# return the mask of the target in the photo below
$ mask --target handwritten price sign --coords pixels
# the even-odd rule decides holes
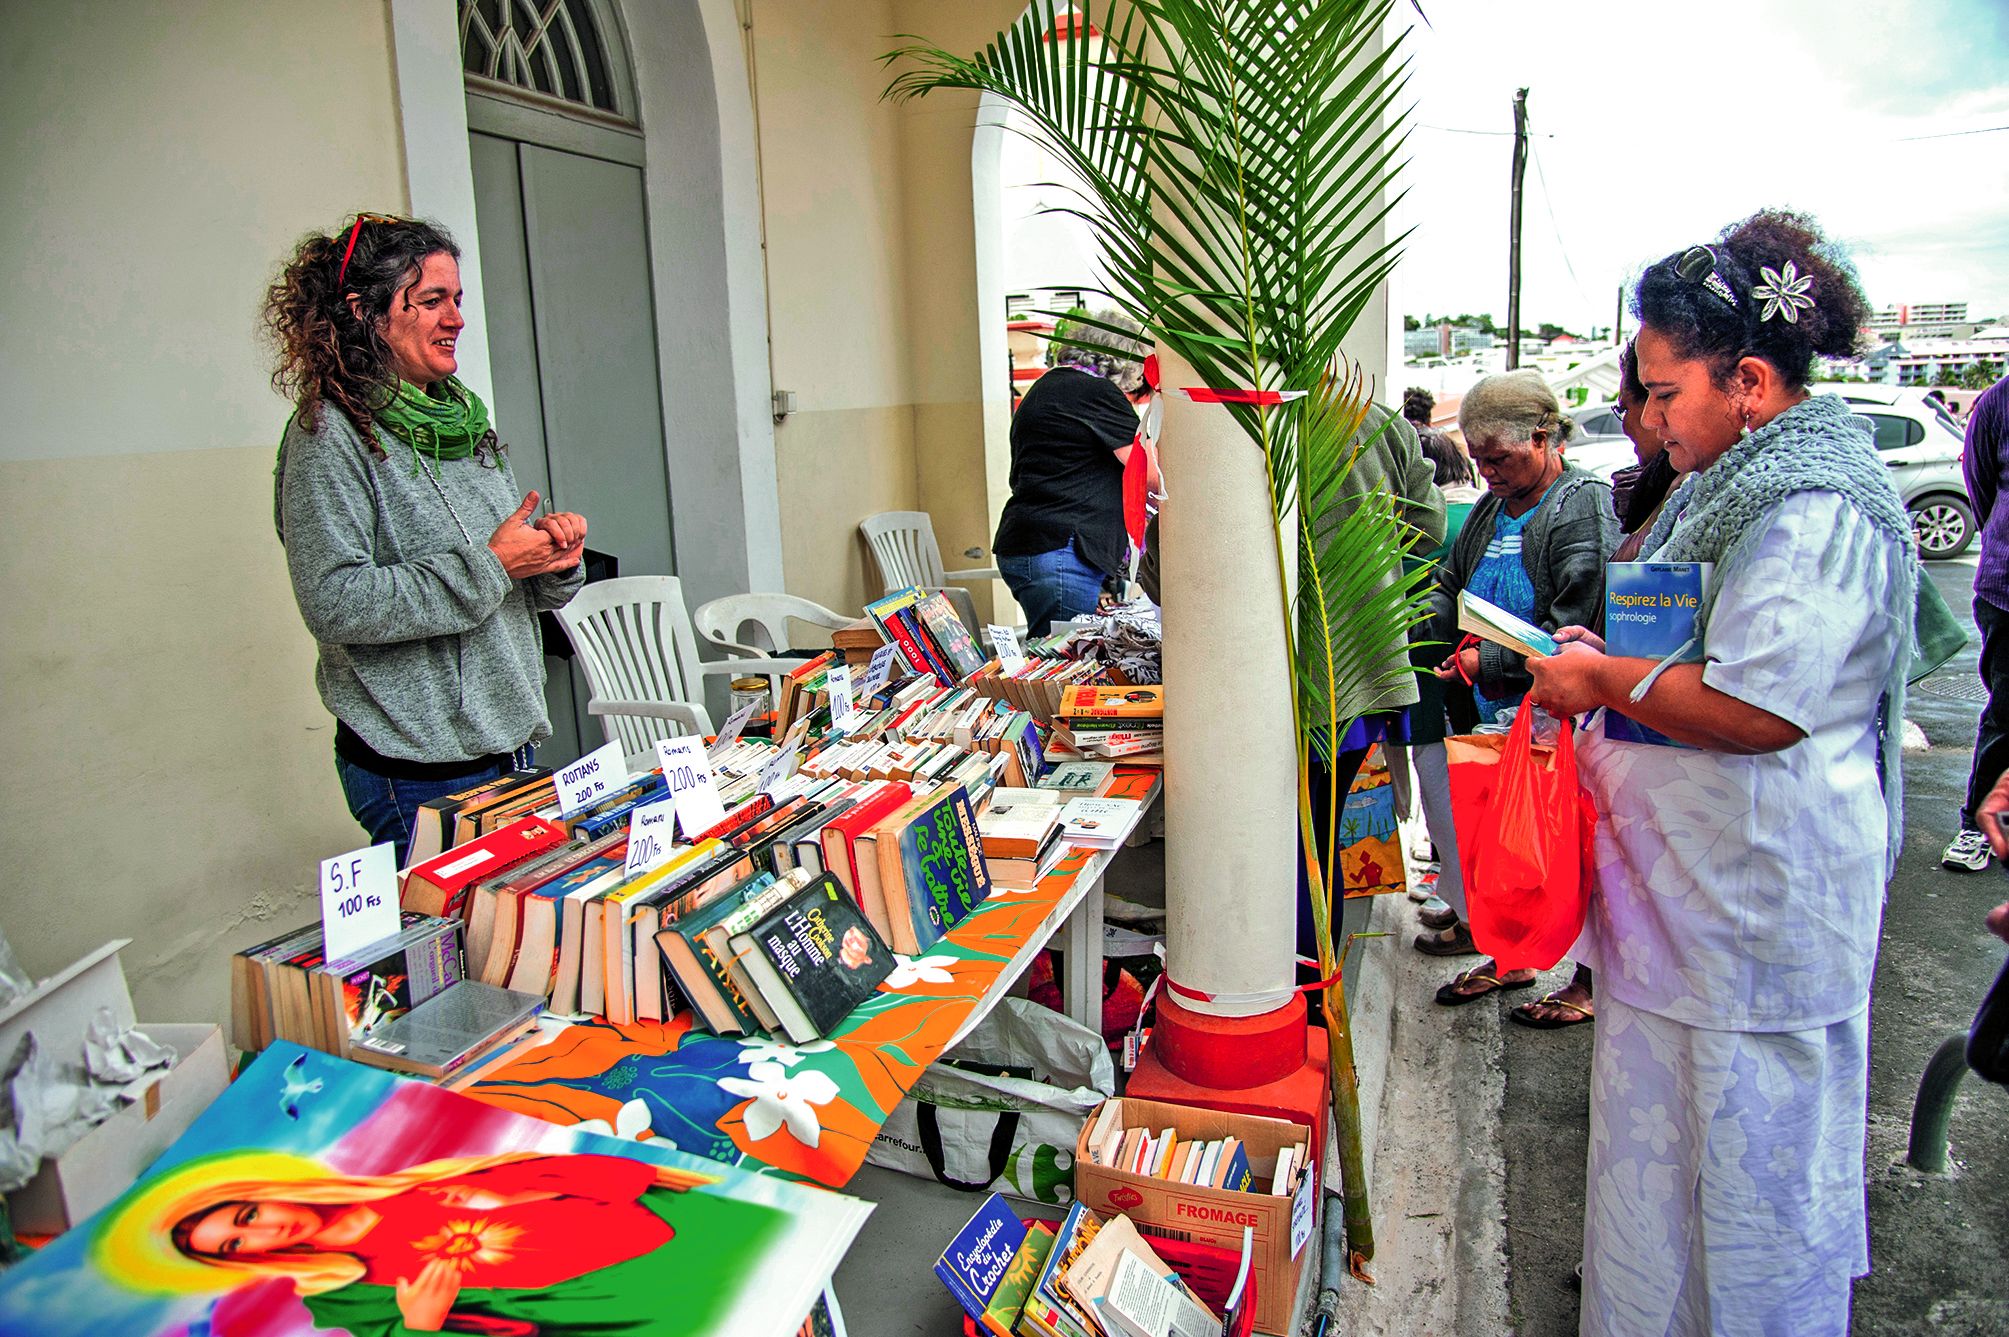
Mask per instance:
[[[760,793],[769,793],[793,776],[799,763],[800,753],[799,743],[776,750],[775,754],[764,763],[758,774],[758,788]]]
[[[399,932],[400,923],[393,846],[387,842],[320,862],[320,878],[325,960],[336,960]]]
[[[897,644],[887,643],[874,651],[860,689],[860,696],[868,701],[890,682],[894,668],[899,664]]]
[[[703,741],[693,736],[657,741],[656,748],[678,820],[686,839],[695,839],[697,834],[717,824],[726,815]]]
[[[625,785],[629,779],[623,750],[620,742],[610,742],[559,771],[557,790],[561,816],[569,817],[591,806],[609,793]]]
[[[828,670],[826,682],[831,710],[833,728],[841,730],[847,727],[855,710],[850,670],[847,665],[839,665]]]
[[[630,877],[656,868],[668,859],[674,850],[673,827],[675,812],[674,799],[655,802],[638,808],[633,812],[627,849],[626,875]]]

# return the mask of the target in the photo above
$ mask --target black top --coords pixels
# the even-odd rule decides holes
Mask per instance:
[[[1073,538],[1084,561],[1113,577],[1123,570],[1127,541],[1123,523],[1122,488],[1123,466],[1113,452],[1133,442],[1139,429],[1139,418],[1128,397],[1111,381],[1077,369],[1062,367],[1048,371],[1035,382],[1019,404],[1011,430],[1010,495],[992,544],[996,555],[1033,556],[1062,548]]]

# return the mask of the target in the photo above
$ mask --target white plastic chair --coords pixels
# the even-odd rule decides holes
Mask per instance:
[[[757,668],[753,665],[793,665],[804,661],[785,653],[792,645],[789,623],[796,620],[830,631],[840,630],[856,621],[812,601],[783,593],[759,592],[721,597],[699,607],[693,617],[697,633],[707,642],[725,651],[729,657],[723,662],[747,673],[766,673],[772,689],[778,691],[781,667]]]
[[[765,672],[772,666],[793,667],[788,661],[742,660],[708,663],[699,660],[696,639],[677,577],[639,575],[588,584],[558,614],[592,689],[587,713],[599,718],[607,741],[621,743],[626,756],[649,755],[656,741],[686,732],[709,734],[716,732],[703,701],[704,677],[718,673]]]
[[[972,594],[948,582],[994,580],[1001,577],[997,567],[945,570],[930,515],[926,512],[900,511],[875,514],[859,524],[877,563],[886,594],[912,586],[946,593],[971,632],[979,631]]]

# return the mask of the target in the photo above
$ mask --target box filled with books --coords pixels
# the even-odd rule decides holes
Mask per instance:
[[[1102,1217],[1125,1213],[1146,1236],[1166,1234],[1239,1251],[1245,1227],[1253,1232],[1254,1278],[1257,1283],[1255,1329],[1264,1333],[1288,1333],[1309,1242],[1315,1233],[1320,1192],[1318,1158],[1310,1153],[1312,1130],[1286,1120],[1124,1098],[1108,1101],[1085,1123],[1075,1150],[1074,1187],[1077,1204]],[[1248,1188],[1235,1190],[1226,1181],[1246,1173]]]

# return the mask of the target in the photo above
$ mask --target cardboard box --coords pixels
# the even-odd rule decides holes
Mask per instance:
[[[151,1023],[137,1029],[177,1052],[176,1063],[145,1088],[139,1099],[93,1129],[57,1156],[45,1158],[36,1177],[7,1198],[16,1231],[56,1234],[85,1219],[125,1191],[227,1086],[228,1070],[222,1031],[214,1024]]]
[[[1254,1227],[1257,1292],[1256,1331],[1288,1335],[1312,1238],[1316,1235],[1321,1156],[1314,1156],[1294,1195],[1287,1197],[1261,1192],[1237,1192],[1179,1184],[1090,1162],[1087,1142],[1100,1108],[1088,1116],[1074,1151],[1075,1196],[1100,1217],[1124,1213],[1143,1232],[1208,1243],[1240,1253],[1244,1226]],[[1305,1126],[1290,1121],[1133,1099],[1118,1099],[1122,1127],[1173,1128],[1181,1140],[1210,1140],[1233,1135],[1243,1142],[1256,1181],[1266,1187],[1275,1170],[1277,1153],[1286,1146],[1307,1146],[1312,1133]]]

